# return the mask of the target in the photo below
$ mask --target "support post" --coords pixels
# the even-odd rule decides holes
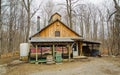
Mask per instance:
[[[38,46],[36,44],[36,64],[38,61]]]
[[[76,44],[77,56],[79,55],[78,50],[78,41]]]
[[[84,55],[83,54],[82,47],[82,42],[80,42],[80,56]]]
[[[42,46],[40,46],[41,56],[42,59]]]
[[[94,46],[92,43],[92,51],[94,47]]]
[[[63,57],[63,52],[64,54],[63,45],[62,47],[62,59]]]
[[[69,43],[68,47],[68,51],[69,59],[70,62],[71,56],[70,57],[71,53],[70,50],[71,52],[71,47]]]
[[[52,48],[53,52],[53,59],[55,59],[55,45],[53,43],[53,50]]]

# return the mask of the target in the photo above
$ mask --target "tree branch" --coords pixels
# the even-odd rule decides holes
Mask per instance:
[[[28,10],[27,6],[25,2],[25,0],[22,0],[22,1],[27,12],[28,12]]]
[[[109,17],[107,21],[108,22],[112,16],[113,15],[118,11],[114,11]]]
[[[39,6],[33,13],[30,18],[32,18],[40,8],[43,2],[41,2]]]
[[[117,2],[116,0],[113,0],[115,5],[115,8],[119,11],[120,11],[120,7]]]

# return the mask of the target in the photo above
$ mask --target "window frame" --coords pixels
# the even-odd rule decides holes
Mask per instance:
[[[60,37],[60,31],[55,31],[55,37]]]

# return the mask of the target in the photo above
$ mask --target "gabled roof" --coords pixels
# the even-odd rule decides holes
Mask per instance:
[[[64,24],[64,23],[57,19],[58,20],[56,20],[53,22],[49,24],[45,27],[30,37],[31,38],[37,34],[44,30],[53,24],[53,23],[58,22],[62,23],[63,25],[73,32],[80,37],[82,36],[80,35],[70,28]]]
[[[59,15],[61,18],[61,15],[60,14],[56,12],[56,13],[53,14],[50,18],[48,22],[50,22],[52,18],[55,14]]]
[[[56,12],[57,13],[55,13],[50,17],[52,17],[56,14],[60,16],[61,18],[61,15],[60,14]]]

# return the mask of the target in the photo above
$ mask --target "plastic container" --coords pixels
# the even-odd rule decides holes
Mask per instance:
[[[28,57],[29,51],[29,44],[27,43],[21,43],[20,46],[20,59]]]

